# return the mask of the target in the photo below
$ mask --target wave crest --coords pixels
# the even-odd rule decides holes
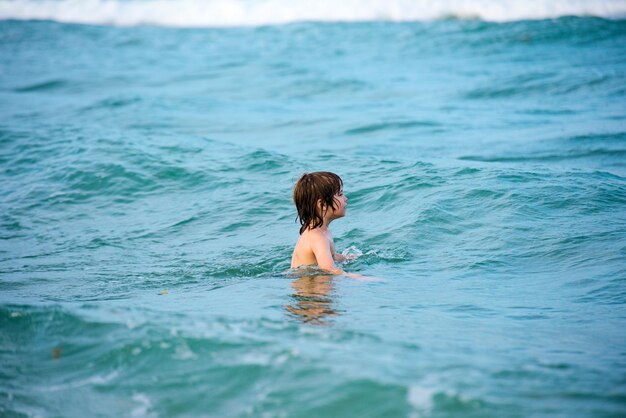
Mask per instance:
[[[450,18],[475,19],[500,22],[533,19],[546,19],[564,16],[592,16],[606,18],[626,18],[626,2],[618,0],[529,0],[524,2],[512,0],[443,0],[436,2],[428,0],[348,0],[341,2],[329,0],[304,0],[297,2],[285,0],[53,0],[23,0],[0,2],[0,19],[33,20],[47,20],[74,23],[125,26],[146,25],[185,27],[221,27],[269,25],[308,21],[327,22],[390,21],[394,22],[411,21],[425,21]]]

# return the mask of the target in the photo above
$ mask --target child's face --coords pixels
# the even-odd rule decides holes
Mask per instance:
[[[342,189],[340,192],[334,195],[335,205],[336,206],[334,210],[332,210],[334,219],[335,218],[339,218],[345,216],[346,209],[347,205],[347,198],[344,194]]]

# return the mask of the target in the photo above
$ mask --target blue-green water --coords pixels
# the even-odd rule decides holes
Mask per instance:
[[[117,416],[302,417],[623,417],[626,407],[626,20],[566,17],[553,20],[494,23],[472,20],[418,22],[312,23],[232,28],[112,27],[28,21],[0,20],[0,415],[55,417]],[[364,254],[344,269],[384,279],[378,282],[285,275],[298,232],[290,190],[301,172],[326,169],[342,175],[349,200],[348,215],[332,224],[336,247]]]

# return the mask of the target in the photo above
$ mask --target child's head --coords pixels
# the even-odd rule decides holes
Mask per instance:
[[[308,228],[314,229],[323,225],[325,219],[323,219],[329,208],[334,212],[340,207],[345,207],[345,202],[336,201],[335,195],[341,196],[343,192],[343,181],[339,176],[331,172],[312,172],[314,173],[303,174],[296,184],[294,190],[293,198],[298,212],[297,218],[301,224],[300,235]]]

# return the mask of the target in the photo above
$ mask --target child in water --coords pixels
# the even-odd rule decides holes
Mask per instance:
[[[316,265],[334,275],[360,276],[346,273],[334,263],[345,261],[345,257],[341,254],[336,253],[333,238],[329,229],[329,224],[334,220],[345,216],[348,198],[343,194],[343,180],[337,175],[330,172],[314,172],[302,175],[295,186],[293,196],[298,214],[298,219],[301,225],[300,230],[300,236],[293,252],[291,263],[292,268],[308,265]]]

